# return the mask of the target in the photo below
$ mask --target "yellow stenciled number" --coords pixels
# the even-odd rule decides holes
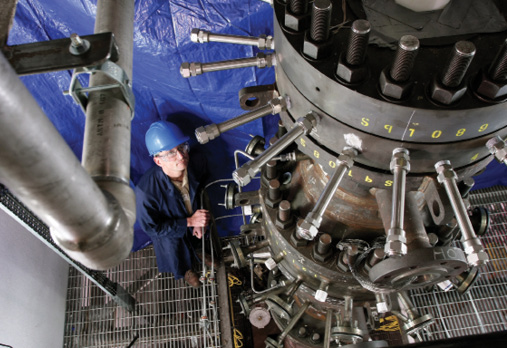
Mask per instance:
[[[442,135],[442,131],[441,130],[437,130],[433,132],[431,136],[433,138],[438,138]]]
[[[486,124],[481,125],[478,130],[478,132],[482,132],[484,131],[488,128],[489,124],[486,123]]]
[[[393,181],[391,180],[386,180],[384,186],[389,187],[391,187],[393,185]]]
[[[387,133],[391,133],[391,132],[393,128],[393,126],[391,125],[385,125],[384,128],[385,129],[389,132]]]
[[[369,125],[369,120],[370,122],[369,118],[367,118],[363,117],[361,120],[361,125],[366,126],[364,127],[368,127]]]
[[[414,135],[415,129],[411,128],[409,128],[409,137],[412,137]]]
[[[348,176],[352,177],[352,170],[349,170],[348,175]]]
[[[474,155],[471,159],[471,161],[474,161],[478,158],[479,154],[478,153]]]
[[[374,181],[368,176],[366,176],[365,181],[370,183]]]
[[[320,157],[320,153],[316,150],[314,150],[314,156],[315,158],[319,158]]]
[[[302,137],[300,140],[301,145],[304,147],[306,147],[306,142]]]
[[[333,161],[329,161],[329,165],[331,168],[335,168],[336,167],[336,163]]]
[[[466,131],[466,129],[464,128],[462,128],[458,130],[456,134],[457,137],[464,135],[464,134]]]

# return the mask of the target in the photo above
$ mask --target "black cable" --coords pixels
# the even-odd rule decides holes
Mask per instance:
[[[0,346],[4,347],[13,348],[12,346],[1,343],[0,342]]]

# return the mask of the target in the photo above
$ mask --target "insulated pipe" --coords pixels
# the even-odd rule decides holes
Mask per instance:
[[[104,194],[89,176],[50,120],[46,117],[30,93],[23,84],[4,56],[0,53],[0,132],[0,181],[7,186],[12,193],[49,226],[54,241],[71,257],[87,267],[95,269],[105,269],[114,265],[125,258],[130,251],[133,239],[132,228],[116,200],[109,194]]]

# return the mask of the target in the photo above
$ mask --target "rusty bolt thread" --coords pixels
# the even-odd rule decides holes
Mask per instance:
[[[399,82],[403,82],[407,81],[410,77],[413,68],[414,62],[418,52],[419,46],[419,40],[414,36],[410,35],[402,36],[398,44],[398,48],[390,71],[390,76],[394,81]]]
[[[277,200],[280,196],[280,183],[278,180],[274,179],[270,181],[269,182],[268,193],[268,197],[272,200]]]
[[[315,0],[313,4],[311,19],[310,38],[315,42],[324,42],[328,40],[330,29],[331,19],[332,5],[330,0]]]
[[[502,44],[499,51],[496,56],[491,65],[489,70],[489,74],[492,80],[497,81],[507,81],[507,38]]]
[[[282,200],[279,205],[278,216],[279,220],[283,222],[287,222],[291,217],[291,203],[287,200]]]
[[[444,86],[453,88],[458,87],[461,83],[474,56],[476,51],[474,44],[470,42],[466,41],[458,41],[454,46],[454,48],[449,58],[445,69],[442,75],[441,81]]]
[[[332,243],[332,239],[330,235],[326,233],[324,233],[319,237],[317,247],[317,252],[321,255],[327,254],[330,249],[331,243]]]
[[[346,62],[351,65],[359,65],[363,63],[366,55],[366,50],[368,43],[371,27],[369,22],[365,20],[355,20],[352,25],[349,41],[347,49]]]
[[[289,0],[288,5],[289,12],[295,15],[302,15],[308,12],[308,5],[309,1],[307,0]]]

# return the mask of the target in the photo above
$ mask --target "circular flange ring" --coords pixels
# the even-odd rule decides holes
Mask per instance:
[[[423,248],[410,251],[405,255],[399,258],[390,258],[386,259],[372,267],[369,273],[370,280],[374,283],[381,286],[388,286],[400,290],[405,290],[439,283],[463,272],[468,268],[468,266],[464,252],[460,249],[455,247],[437,247],[433,248]]]

